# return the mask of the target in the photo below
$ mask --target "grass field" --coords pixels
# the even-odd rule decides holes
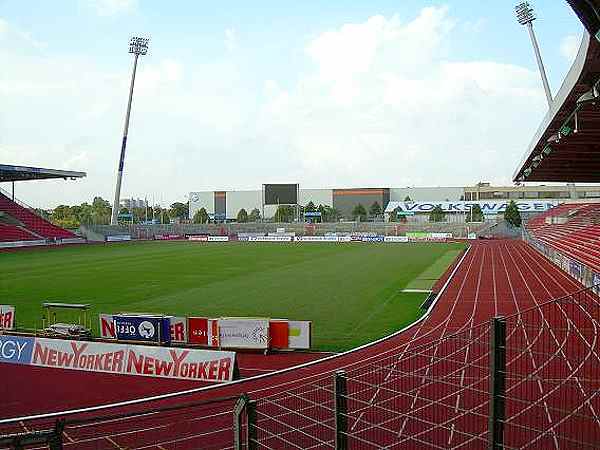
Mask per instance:
[[[41,303],[45,301],[93,304],[93,325],[97,327],[97,312],[150,312],[176,315],[223,316],[252,316],[312,320],[314,329],[314,348],[322,350],[344,350],[383,336],[416,320],[421,314],[419,307],[426,294],[399,292],[405,288],[429,288],[464,247],[460,244],[303,244],[206,244],[183,242],[149,242],[83,246],[0,254],[0,304],[15,304],[18,326],[30,328],[41,325]]]

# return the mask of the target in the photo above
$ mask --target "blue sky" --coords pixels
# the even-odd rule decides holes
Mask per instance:
[[[208,189],[250,189],[272,181],[299,182],[304,187],[466,185],[482,180],[506,184],[545,112],[545,102],[527,33],[515,21],[512,2],[442,1],[273,1],[171,2],[144,0],[76,0],[59,2],[0,0],[0,58],[7,69],[0,72],[0,161],[88,171],[88,179],[74,184],[60,182],[21,184],[16,193],[37,207],[89,200],[95,195],[112,198],[131,59],[125,46],[131,34],[150,35],[150,52],[141,63],[130,132],[123,196],[151,196],[165,203],[184,198],[189,191]],[[538,18],[535,25],[553,90],[558,89],[576,51],[582,27],[565,1],[535,1]]]

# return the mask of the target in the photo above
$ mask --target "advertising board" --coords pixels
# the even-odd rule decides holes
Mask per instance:
[[[20,337],[5,335],[0,335],[0,363],[25,364],[30,364],[34,346],[35,338],[29,337]]]
[[[99,314],[99,328],[101,337],[107,339],[116,339],[115,326],[113,316],[112,314]]]
[[[384,242],[397,243],[405,243],[409,242],[409,240],[407,236],[385,236],[384,238]]]
[[[154,237],[155,240],[180,240],[186,238],[182,235],[178,234],[155,234]]]
[[[15,307],[10,305],[0,305],[0,330],[10,330],[14,329],[15,325]]]
[[[491,215],[503,213],[510,202],[504,201],[470,201],[440,202],[406,202],[390,201],[385,210],[386,213],[392,213],[395,209],[398,213],[402,212],[407,213],[430,213],[435,207],[439,206],[445,213],[468,213],[474,205],[479,205],[484,215]],[[520,212],[542,212],[552,208],[558,205],[558,201],[540,201],[518,200],[515,202]]]
[[[193,344],[211,347],[219,347],[219,330],[218,319],[211,319],[203,317],[189,317],[187,321],[188,343]]]
[[[208,241],[211,242],[225,242],[229,241],[229,236],[208,236]]]
[[[129,241],[131,241],[132,240],[130,235],[114,235],[110,236],[106,236],[106,241],[109,242]]]
[[[33,352],[29,351],[29,357],[32,365],[84,371],[112,373],[168,378],[220,382],[232,381],[236,353],[210,350],[152,347],[128,344],[88,342],[40,338],[35,338]]]
[[[267,349],[269,344],[269,319],[263,318],[221,318],[219,321],[219,326],[220,346],[226,348]]]
[[[269,322],[269,336],[270,340],[269,344],[270,348],[277,349],[287,349],[289,346],[289,325],[287,320],[283,319],[271,319]]]
[[[310,349],[311,345],[312,327],[312,322],[308,321],[299,321],[289,320],[288,323],[289,330],[288,333],[288,347],[291,349]]]
[[[169,317],[170,341],[174,343],[183,343],[187,342],[187,319],[184,317]]]
[[[206,235],[190,235],[189,237],[188,235],[188,240],[193,241],[207,242],[208,240],[208,236]]]
[[[137,342],[166,343],[170,342],[170,322],[168,317],[147,315],[123,315],[114,315],[114,321],[116,336],[118,340]]]
[[[276,236],[270,235],[272,236],[250,236],[248,237],[248,241],[253,242],[290,242],[293,240],[293,236]]]
[[[384,236],[380,235],[376,235],[378,236],[362,236],[362,242],[384,242]]]

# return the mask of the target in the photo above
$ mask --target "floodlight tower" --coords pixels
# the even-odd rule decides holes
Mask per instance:
[[[533,28],[533,22],[536,18],[533,9],[528,2],[520,2],[515,8],[517,18],[520,25],[527,26],[529,34],[534,50],[535,55],[542,80],[543,85],[549,108],[553,100],[545,70],[536,37]]]
[[[118,222],[118,214],[120,203],[120,195],[123,173],[125,155],[131,109],[133,92],[135,80],[138,58],[141,55],[147,55],[149,38],[132,37],[129,42],[129,53],[134,54],[134,61],[130,87],[126,114],[118,170],[114,201],[112,211],[111,224],[115,226]]]

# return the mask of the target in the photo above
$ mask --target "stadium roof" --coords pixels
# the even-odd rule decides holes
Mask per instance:
[[[82,178],[86,176],[85,172],[70,171],[51,169],[8,165],[4,165],[0,164],[0,182],[23,181],[31,180],[52,179],[60,178],[67,179],[71,179]]]
[[[526,153],[513,176],[513,181],[524,182],[600,182],[600,33],[600,17],[589,1],[569,0],[569,2],[586,27],[578,54],[551,106],[536,133]]]

